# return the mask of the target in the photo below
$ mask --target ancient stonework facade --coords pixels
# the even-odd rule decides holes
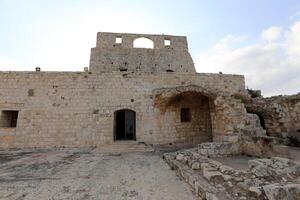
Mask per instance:
[[[46,72],[38,70],[30,72],[0,72],[0,197],[14,199],[26,198],[30,199],[47,197],[81,199],[125,199],[162,199],[161,195],[167,199],[189,199],[179,195],[182,185],[175,186],[169,177],[176,173],[167,173],[168,169],[173,169],[180,178],[188,184],[185,189],[202,199],[211,200],[276,200],[300,200],[300,147],[300,129],[300,92],[296,95],[263,98],[258,91],[246,89],[244,76],[227,74],[196,73],[193,61],[189,53],[186,37],[179,36],[112,33],[98,33],[96,47],[91,49],[90,66],[81,72]],[[170,168],[163,163],[159,156],[162,156]],[[128,152],[143,152],[136,154],[122,154]],[[158,192],[160,197],[154,195],[153,191]],[[169,187],[169,195],[165,196]]]
[[[244,123],[241,116],[246,112],[240,100],[233,98],[234,94],[245,95],[244,77],[240,75],[210,74],[196,73],[192,59],[188,51],[186,38],[178,36],[105,33],[98,33],[96,47],[91,50],[90,70],[82,72],[0,72],[0,105],[1,113],[0,144],[1,148],[26,147],[88,147],[114,143],[118,139],[130,139],[149,144],[194,143],[209,142],[215,140],[236,140]],[[134,48],[135,39],[148,38],[153,44],[153,48]]]
[[[222,74],[196,73],[192,59],[189,53],[186,37],[165,35],[126,34],[120,33],[98,33],[96,47],[91,49],[90,69],[82,72],[0,72],[0,148],[48,147],[98,147],[115,143],[120,140],[131,140],[152,145],[171,144],[194,144],[206,142],[231,142],[235,143],[243,140],[244,135],[268,136],[257,121],[257,115],[247,113],[243,99],[250,99],[245,86],[244,76],[240,75]],[[136,48],[134,43],[142,39],[147,40],[152,48]],[[299,120],[293,124],[300,124]],[[298,117],[299,109],[296,113]]]

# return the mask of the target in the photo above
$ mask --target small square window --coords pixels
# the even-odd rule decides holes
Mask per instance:
[[[165,47],[166,46],[170,46],[171,45],[171,41],[169,39],[165,39],[164,42]]]
[[[191,120],[191,116],[190,109],[188,108],[181,108],[180,112],[181,122],[190,122]]]
[[[0,127],[17,127],[18,113],[20,111],[2,111],[0,121]]]
[[[122,37],[116,37],[115,43],[117,44],[121,44],[122,42]]]

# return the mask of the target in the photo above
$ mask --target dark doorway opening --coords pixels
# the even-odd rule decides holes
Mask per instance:
[[[259,117],[260,124],[263,129],[266,129],[265,122],[265,120],[262,114],[260,113],[255,112],[251,112],[247,111],[248,113],[255,114]]]
[[[265,125],[265,121],[263,116],[261,114],[257,114],[259,118],[260,122],[260,125],[264,128],[262,129],[266,129]]]
[[[115,112],[114,117],[115,122],[114,129],[114,140],[136,140],[136,115],[134,111],[125,109],[124,110],[120,110]]]

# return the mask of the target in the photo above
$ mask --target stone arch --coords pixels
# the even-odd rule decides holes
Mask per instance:
[[[200,93],[205,96],[213,100],[214,99],[218,96],[218,93],[216,92],[212,92],[203,87],[195,85],[189,85],[187,86],[181,86],[170,88],[162,88],[153,90],[153,94],[157,97],[158,96],[165,98],[169,98],[178,94],[185,92],[195,92]]]
[[[215,112],[214,101],[216,95],[208,91],[201,87],[193,85],[188,86],[182,86],[174,88],[166,88],[155,90],[155,99],[154,101],[155,107],[159,109],[158,116],[158,124],[161,129],[160,132],[165,136],[165,140],[172,143],[194,143],[211,142],[213,139],[213,120]]]
[[[136,140],[136,113],[134,110],[128,109],[119,109],[121,110],[116,110],[114,113],[114,140]]]
[[[133,48],[148,48],[153,49],[154,47],[154,43],[151,39],[144,37],[139,37],[141,38],[136,38],[133,42]]]

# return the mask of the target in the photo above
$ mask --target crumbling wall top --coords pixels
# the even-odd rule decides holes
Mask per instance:
[[[111,72],[115,71],[119,72],[130,71],[153,72],[170,72],[191,73],[195,73],[195,69],[194,64],[188,50],[187,40],[185,36],[159,35],[141,34],[115,33],[99,32],[97,35],[97,40],[96,47],[92,48],[90,62],[90,70],[93,72]]]
[[[174,50],[188,51],[188,47],[187,40],[185,36],[160,35],[144,34],[121,33],[120,33],[98,32],[97,35],[97,42],[96,47],[107,49],[108,48],[134,48],[133,44],[136,39],[142,38],[146,38],[152,41],[153,43],[153,49],[164,49],[166,48]],[[117,38],[121,40],[120,43],[116,43]],[[170,43],[166,45],[167,40]]]

